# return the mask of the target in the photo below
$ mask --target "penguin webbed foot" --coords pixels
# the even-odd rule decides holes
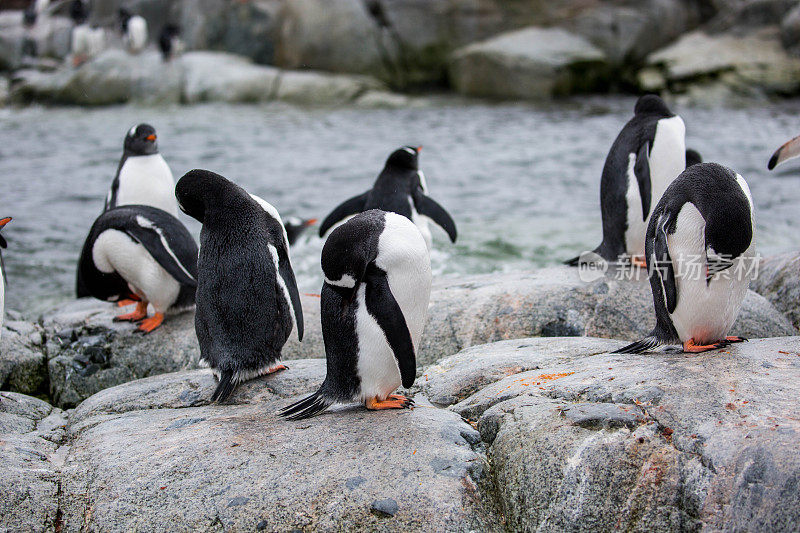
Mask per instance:
[[[734,343],[749,342],[749,339],[739,336],[727,336],[725,340],[726,340],[727,343]]]
[[[408,398],[402,395],[389,395],[386,399],[381,401],[376,398],[371,398],[366,400],[365,405],[368,410],[408,409],[414,405],[413,399]]]
[[[157,328],[163,323],[164,319],[164,314],[157,312],[152,317],[146,318],[139,323],[138,330],[144,334],[150,333]]]
[[[123,321],[130,321],[134,322],[147,318],[147,303],[140,301],[136,303],[136,309],[132,312],[117,316],[112,320],[116,322]]]
[[[730,344],[730,341],[726,340],[721,341],[713,344],[703,345],[695,344],[694,338],[683,343],[683,349],[684,353],[696,354],[723,348]]]

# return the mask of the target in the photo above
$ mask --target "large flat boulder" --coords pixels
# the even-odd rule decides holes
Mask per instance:
[[[649,283],[645,280],[620,281],[604,278],[587,283],[580,280],[576,268],[554,267],[526,273],[493,274],[440,279],[434,283],[425,331],[417,358],[417,365],[425,366],[472,346],[500,340],[536,336],[592,336],[635,340],[649,333],[655,322]],[[153,375],[197,367],[199,349],[194,330],[194,314],[190,311],[169,316],[163,326],[147,336],[139,334],[133,325],[113,322],[114,315],[121,313],[113,305],[89,299],[74,302],[44,315],[51,397],[59,407],[71,407],[98,391],[125,382]],[[798,334],[797,330],[773,305],[757,294],[749,291],[733,330],[735,334],[751,338]],[[283,360],[324,357],[318,297],[303,294],[301,298],[304,312],[305,334],[302,344],[292,335],[283,350]]]
[[[670,354],[618,355],[606,353],[623,345],[619,341],[579,338],[513,340],[475,347],[433,365],[418,379],[422,393],[478,425],[491,467],[491,479],[509,530],[610,531],[669,531],[722,530],[793,531],[800,516],[800,493],[795,489],[800,473],[800,427],[795,414],[800,387],[800,337],[757,340],[698,355]]]
[[[67,418],[63,412],[36,398],[11,392],[0,392],[0,460],[3,466],[0,472],[0,513],[2,517],[2,529],[7,531],[51,532],[60,530],[63,525],[58,500],[61,491],[60,466],[63,461],[63,449],[59,451],[59,445],[64,440]]]
[[[531,27],[499,35],[486,41],[472,44],[455,51],[452,56],[449,71],[452,85],[458,92],[466,95],[497,98],[540,99],[586,91],[598,88],[606,81],[606,58],[602,51],[583,38],[559,28]]]
[[[234,103],[250,103],[271,101],[275,98],[278,79],[280,73],[279,69],[254,64],[245,58],[222,52],[198,52],[185,53],[180,59],[181,64],[185,71],[182,94],[185,103],[194,103],[206,101],[220,101]]]
[[[291,422],[277,418],[275,411],[316,388],[325,374],[322,360],[296,361],[290,370],[250,382],[238,388],[228,405],[205,405],[216,384],[207,369],[153,377],[106,390],[83,403],[72,416],[69,431],[70,447],[63,470],[62,499],[64,530],[128,530],[153,526],[153,517],[172,527],[190,530],[311,530],[398,531],[421,530],[456,531],[497,531],[496,518],[484,509],[484,497],[478,489],[486,464],[471,444],[480,441],[477,432],[452,411],[435,408],[418,395],[416,410],[368,412],[361,406],[343,407],[310,420]]]

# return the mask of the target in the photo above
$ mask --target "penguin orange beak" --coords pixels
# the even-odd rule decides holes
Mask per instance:
[[[317,223],[318,219],[317,218],[313,218],[307,220],[304,225],[307,226],[311,226]]]
[[[144,138],[148,141],[154,142],[157,138],[158,137],[154,134],[152,134]]]
[[[416,151],[418,152],[422,150],[423,146],[421,144],[420,146],[416,147]]]
[[[6,217],[1,219],[0,220],[0,228],[3,228],[6,224],[12,220],[12,217]]]

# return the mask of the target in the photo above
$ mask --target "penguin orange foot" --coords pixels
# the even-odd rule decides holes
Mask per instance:
[[[646,269],[647,268],[647,264],[645,258],[642,256],[632,256],[631,261],[632,264],[637,267]]]
[[[409,398],[402,395],[392,394],[391,394],[386,398],[393,400],[397,400],[404,401],[408,402],[411,407],[415,404],[413,398]]]
[[[137,295],[133,294],[129,294],[126,298],[120,299],[117,303],[117,307],[123,307],[134,304],[141,301],[141,298]]]
[[[151,332],[162,324],[164,319],[164,314],[156,312],[152,317],[144,319],[139,325],[138,329],[146,334]]]
[[[376,398],[368,398],[365,403],[367,409],[372,410],[403,409],[410,407],[411,404],[409,399],[403,396],[397,395],[392,395],[385,400],[381,401]]]
[[[275,373],[284,370],[288,370],[288,367],[282,364],[280,364],[268,370],[264,375],[267,375]]]
[[[147,317],[147,302],[142,302],[138,302],[134,311],[126,314],[120,315],[114,318],[114,321],[138,321],[143,319]]]
[[[716,349],[725,347],[728,343],[728,341],[723,341],[718,343],[707,345],[701,345],[695,344],[694,340],[690,339],[689,341],[684,342],[683,346],[684,352],[689,353],[700,353]]]
[[[729,343],[733,343],[748,342],[748,339],[744,337],[738,336],[727,336],[725,340]]]

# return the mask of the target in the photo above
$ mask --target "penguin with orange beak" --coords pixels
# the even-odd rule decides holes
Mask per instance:
[[[0,252],[0,327],[2,327],[4,314],[4,298],[5,276],[5,270],[2,258],[2,252]],[[10,216],[0,219],[0,229],[2,229],[6,224],[12,220]],[[7,242],[1,234],[0,236],[0,249],[5,249],[7,246]]]

